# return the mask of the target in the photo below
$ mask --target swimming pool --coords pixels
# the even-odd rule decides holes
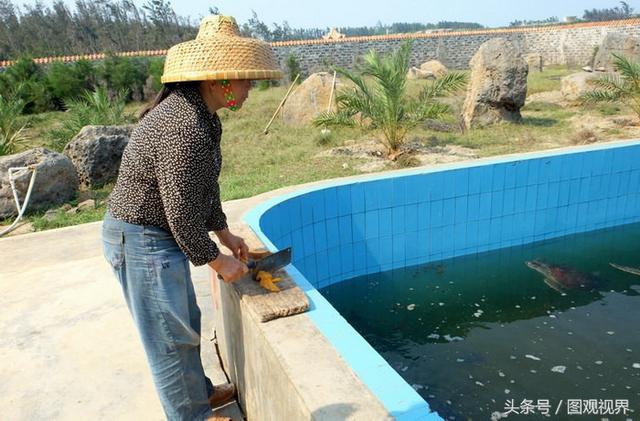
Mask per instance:
[[[640,144],[636,140],[592,146],[514,156],[371,176],[366,179],[339,181],[289,194],[269,200],[246,214],[245,220],[269,248],[278,249],[289,246],[293,248],[292,265],[287,270],[308,295],[312,306],[309,316],[391,415],[402,420],[440,419],[414,389],[401,378],[338,313],[317,290],[340,281],[368,274],[540,241],[572,234],[640,221]]]

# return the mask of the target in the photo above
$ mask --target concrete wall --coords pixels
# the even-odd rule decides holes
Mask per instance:
[[[547,27],[423,34],[406,34],[364,37],[354,37],[331,41],[317,40],[281,42],[272,44],[282,68],[286,71],[286,61],[290,54],[294,54],[305,74],[328,70],[331,64],[351,68],[359,57],[372,49],[382,53],[387,53],[397,48],[405,39],[413,39],[412,66],[416,66],[430,59],[437,59],[451,69],[468,69],[469,62],[482,43],[497,37],[504,37],[520,47],[523,54],[532,53],[541,53],[545,65],[554,64],[574,66],[583,66],[589,63],[596,46],[600,45],[607,33],[616,31],[640,37],[640,20],[626,20],[628,21],[582,24]]]
[[[220,311],[216,311],[216,333],[225,371],[238,389],[238,401],[249,420],[269,421],[298,420],[332,421],[337,420],[388,420],[393,419],[376,398],[338,354],[331,344],[323,336],[306,314],[291,316],[262,323],[255,317],[233,285],[217,280],[217,301]]]

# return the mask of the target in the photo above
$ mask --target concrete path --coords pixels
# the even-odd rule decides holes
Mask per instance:
[[[7,420],[163,420],[164,415],[154,389],[144,353],[117,282],[102,256],[100,237],[101,222],[0,239],[0,418]],[[203,317],[202,353],[205,369],[215,384],[226,382],[213,345],[213,321],[208,268],[192,268],[192,275]],[[244,418],[234,402],[218,412],[239,421]]]

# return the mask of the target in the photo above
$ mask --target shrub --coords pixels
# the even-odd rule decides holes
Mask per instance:
[[[122,92],[127,92],[126,100],[130,99],[132,95],[137,98],[141,98],[143,89],[149,69],[147,61],[141,59],[133,58],[120,57],[113,55],[108,55],[98,67],[98,74],[102,83],[106,88],[109,96],[113,98]]]
[[[18,142],[25,139],[23,132],[26,124],[19,124],[19,118],[24,108],[24,101],[19,98],[5,98],[0,94],[0,156],[12,154],[16,152],[16,147]]]
[[[48,110],[50,106],[50,96],[44,80],[44,76],[41,68],[29,57],[22,57],[17,60],[15,64],[11,66],[4,72],[0,74],[0,94],[13,98],[22,100],[24,103],[23,112],[28,114],[42,112]]]
[[[61,109],[65,101],[77,98],[86,90],[92,88],[95,82],[93,65],[87,59],[69,64],[65,64],[61,62],[55,62],[50,65],[46,74],[46,81],[48,89],[51,92],[52,100],[56,108]]]
[[[155,92],[159,92],[162,87],[161,77],[163,73],[165,60],[162,58],[152,58],[149,62],[148,69],[148,73],[152,78],[152,87]]]
[[[99,88],[94,91],[85,91],[82,96],[78,99],[65,102],[65,106],[70,114],[70,118],[65,121],[59,129],[52,130],[49,134],[49,145],[53,150],[62,151],[66,145],[84,126],[91,125],[114,125],[125,124],[133,121],[133,116],[124,113],[124,108],[126,103],[125,99],[128,95],[126,91],[120,91],[111,99],[104,88]]]
[[[584,102],[621,102],[627,104],[640,118],[640,62],[633,61],[621,55],[613,53],[614,61],[614,66],[618,73],[611,75],[607,75],[595,81],[595,85],[600,89],[585,93],[581,98]]]
[[[288,70],[290,82],[294,82],[292,81],[295,80],[296,76],[300,75],[300,78],[298,79],[298,83],[301,83],[302,76],[301,72],[301,68],[299,63],[295,55],[292,52],[288,57],[286,62]]]

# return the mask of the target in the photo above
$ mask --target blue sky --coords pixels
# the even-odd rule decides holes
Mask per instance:
[[[477,22],[487,26],[504,26],[515,20],[537,20],[555,16],[562,20],[565,16],[582,16],[585,9],[600,8],[610,8],[618,6],[619,2],[615,0],[448,0],[394,0],[390,1],[368,0],[349,1],[339,0],[308,1],[300,0],[216,0],[212,1],[198,0],[174,0],[170,2],[179,15],[190,16],[195,20],[207,14],[210,6],[217,6],[222,13],[234,16],[240,24],[251,18],[251,11],[255,10],[259,18],[270,26],[274,22],[281,23],[286,20],[291,27],[373,26],[379,21],[386,25],[395,22],[409,22],[436,23],[443,20],[454,21]],[[636,12],[640,12],[640,0],[627,1]],[[136,5],[142,5],[146,0],[133,0]],[[53,0],[45,0],[44,4],[51,5]],[[14,0],[14,4],[23,4],[18,0]],[[65,0],[72,6],[73,0]],[[32,4],[34,0],[23,1]]]

